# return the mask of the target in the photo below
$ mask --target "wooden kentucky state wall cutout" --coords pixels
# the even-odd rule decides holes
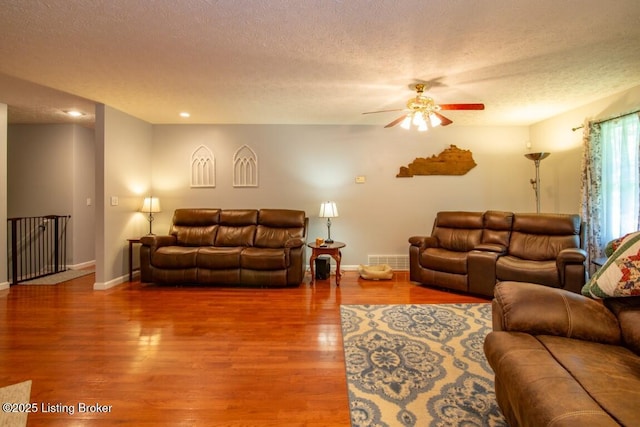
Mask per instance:
[[[476,166],[470,150],[463,150],[454,145],[450,145],[450,147],[446,149],[436,156],[435,154],[428,158],[417,158],[407,166],[401,166],[399,172],[395,177],[412,177],[415,175],[463,175],[467,173]]]

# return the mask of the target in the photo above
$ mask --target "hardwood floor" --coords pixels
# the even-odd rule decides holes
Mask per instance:
[[[408,281],[408,272],[398,272],[391,281],[364,281],[354,272],[346,272],[338,289],[333,279],[308,285],[309,272],[302,286],[286,289],[163,287],[133,282],[105,291],[92,291],[94,276],[90,275],[54,286],[17,285],[0,295],[0,386],[32,379],[31,401],[37,404],[38,412],[29,414],[29,426],[137,425],[144,426],[344,426],[350,425],[339,311],[340,304],[409,304],[483,302],[488,300],[419,286]],[[106,405],[107,412],[80,412],[82,405]]]

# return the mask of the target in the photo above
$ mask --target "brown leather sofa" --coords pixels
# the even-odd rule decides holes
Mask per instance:
[[[176,209],[168,236],[147,235],[141,238],[140,261],[142,282],[169,283],[244,285],[270,287],[297,286],[303,281],[305,270],[305,254],[308,220],[304,211],[279,209],[242,210],[204,209]]]
[[[564,290],[528,283],[502,282],[495,287],[495,297],[492,302],[493,328],[484,341],[484,352],[495,374],[495,387],[497,401],[510,427],[571,426],[640,426],[640,322],[640,297],[614,298],[598,301]]]
[[[578,293],[585,282],[586,274],[583,228],[579,215],[517,213],[497,211],[475,212],[452,211],[437,213],[431,236],[414,236],[409,238],[410,279],[419,283],[491,297],[496,283],[503,280],[530,282],[566,289]]]

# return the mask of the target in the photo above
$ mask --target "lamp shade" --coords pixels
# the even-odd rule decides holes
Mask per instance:
[[[141,209],[142,212],[149,213],[156,213],[161,212],[161,209],[159,199],[156,197],[146,197],[144,200],[143,205]]]
[[[319,217],[324,218],[328,218],[339,217],[336,203],[331,201],[327,201],[329,202],[324,202],[322,203],[320,208]]]

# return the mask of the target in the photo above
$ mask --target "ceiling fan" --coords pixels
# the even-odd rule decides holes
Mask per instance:
[[[407,109],[398,109],[384,110],[362,113],[365,114],[371,114],[385,112],[402,111],[406,111],[406,113],[386,125],[385,128],[392,127],[400,123],[402,128],[410,129],[412,125],[417,127],[418,131],[427,131],[429,127],[446,126],[453,122],[439,112],[442,110],[484,110],[484,104],[478,103],[452,104],[436,104],[432,98],[424,95],[425,84],[419,83],[415,85],[417,95],[406,102]]]

